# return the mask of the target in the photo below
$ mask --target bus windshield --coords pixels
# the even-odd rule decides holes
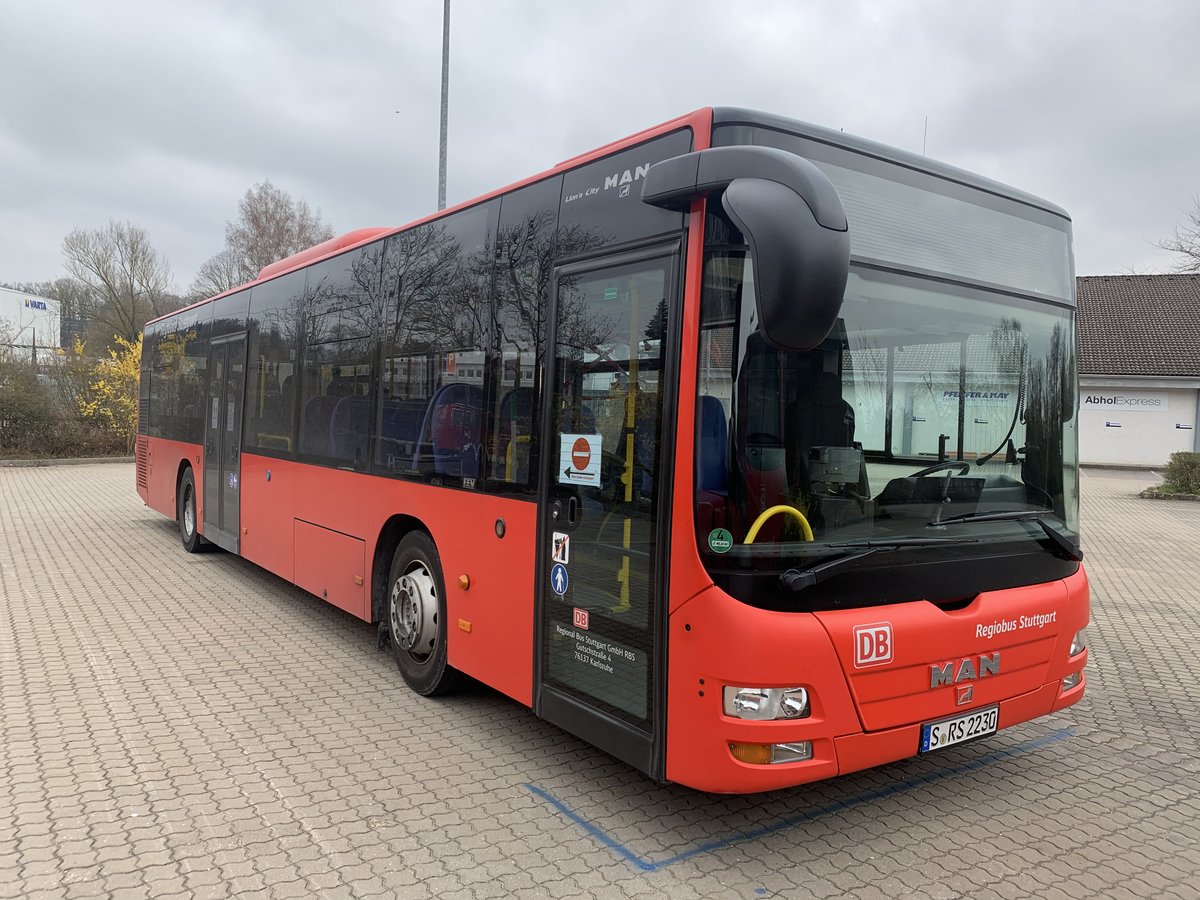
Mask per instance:
[[[696,510],[698,547],[711,573],[748,568],[778,572],[857,552],[857,548],[909,546],[964,557],[993,553],[1016,542],[1043,554],[1056,552],[1043,527],[1077,543],[1078,505],[1075,418],[1075,342],[1072,310],[1062,305],[853,264],[840,317],[825,342],[807,353],[783,352],[772,347],[756,323],[752,266],[744,250],[710,251],[705,263],[697,408]],[[897,565],[905,554],[879,553],[863,565]]]

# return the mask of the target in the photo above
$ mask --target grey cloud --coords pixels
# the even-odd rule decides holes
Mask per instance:
[[[1169,258],[1146,242],[1167,233],[1200,183],[1193,160],[1200,135],[1199,62],[1190,41],[1200,30],[1200,7],[1175,2],[1131,8],[1114,2],[984,4],[972,2],[875,3],[549,2],[453,0],[449,195],[452,203],[500,187],[600,144],[706,104],[736,104],[768,109],[919,151],[927,115],[930,155],[1046,196],[1074,214],[1080,272],[1101,273],[1168,266]],[[60,240],[70,229],[126,218],[145,226],[185,287],[198,265],[221,247],[223,227],[246,188],[265,177],[319,208],[336,229],[399,224],[432,211],[436,195],[441,2],[360,3],[113,2],[62,2],[41,4],[3,3],[0,57],[15,75],[0,86],[0,281],[51,278],[61,273]]]

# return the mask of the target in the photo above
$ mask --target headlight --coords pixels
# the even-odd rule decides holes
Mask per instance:
[[[805,718],[811,714],[810,701],[807,689],[802,687],[784,688],[765,688],[724,686],[724,711],[726,715],[747,720],[763,721],[768,720]]]
[[[1074,635],[1069,651],[1069,657],[1074,657],[1083,652],[1086,648],[1086,641],[1085,630],[1082,629]]]

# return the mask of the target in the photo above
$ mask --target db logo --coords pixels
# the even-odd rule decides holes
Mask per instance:
[[[853,629],[855,644],[855,668],[861,668],[884,664],[893,661],[893,639],[891,623],[877,623],[868,625],[857,626]]]
[[[573,610],[573,625],[585,631],[589,629],[589,614],[587,610],[575,608]]]

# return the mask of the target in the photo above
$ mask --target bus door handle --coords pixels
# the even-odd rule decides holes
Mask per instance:
[[[556,522],[563,521],[564,524],[572,526],[576,524],[580,507],[577,498],[573,495],[567,499],[564,520],[564,508],[562,499],[554,499],[550,506],[550,516],[552,520]]]

